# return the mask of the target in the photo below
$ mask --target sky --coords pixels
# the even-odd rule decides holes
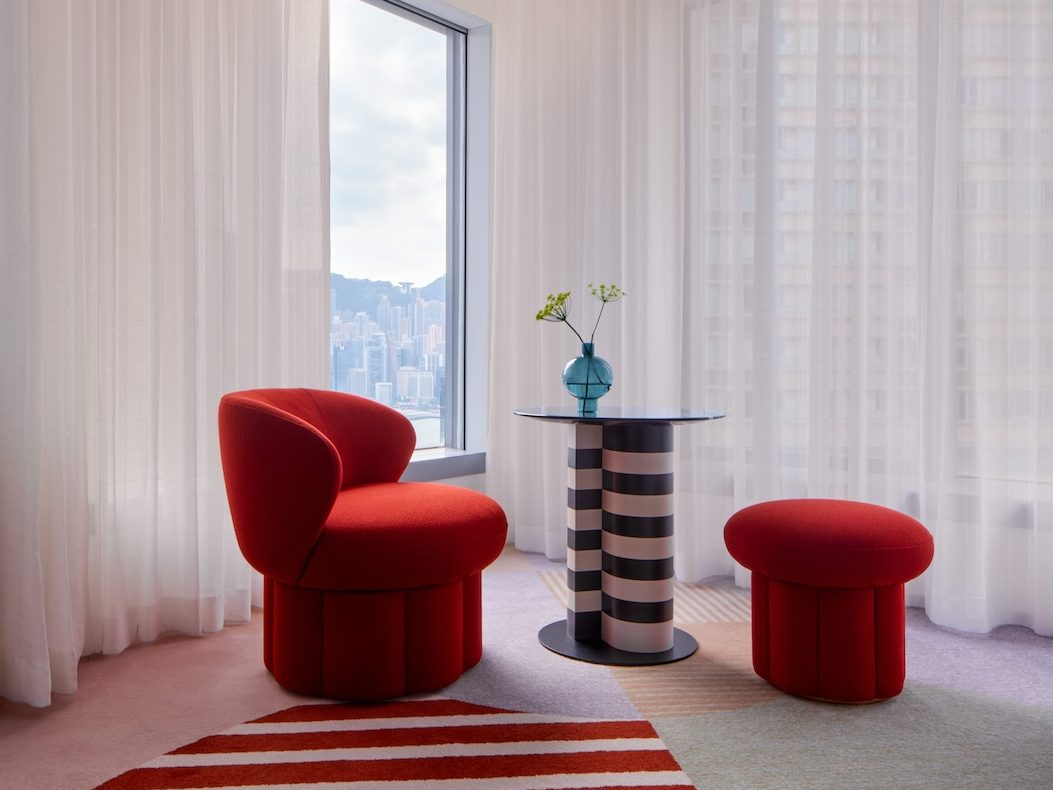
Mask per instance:
[[[332,0],[330,14],[331,271],[351,277],[426,285],[445,273],[446,149],[446,36],[359,0]]]

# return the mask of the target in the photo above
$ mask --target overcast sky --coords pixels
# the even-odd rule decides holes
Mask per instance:
[[[331,271],[347,276],[426,285],[445,273],[446,38],[441,34],[358,0],[332,0],[330,12]]]

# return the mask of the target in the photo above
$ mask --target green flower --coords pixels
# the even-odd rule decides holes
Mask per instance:
[[[568,318],[571,306],[571,294],[570,291],[547,295],[545,304],[536,314],[535,319],[539,321],[561,322],[566,324],[582,343],[585,342],[581,334],[573,327]],[[588,287],[591,294],[601,302],[601,307],[588,342],[592,342],[606,303],[620,300],[625,294],[619,286],[613,284],[609,285],[602,284],[596,286],[589,282]]]
[[[536,320],[557,321],[566,321],[570,308],[570,292],[562,292],[554,295],[550,293],[546,299],[546,303],[542,309],[537,312]]]
[[[595,287],[591,282],[588,286],[592,295],[600,300],[604,304],[621,299],[626,294],[616,285],[607,285],[601,284]]]

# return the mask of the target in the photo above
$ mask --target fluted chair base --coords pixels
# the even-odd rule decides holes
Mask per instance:
[[[353,591],[320,590],[287,585],[265,577],[264,624],[264,663],[280,685],[297,693],[350,701],[379,700],[444,688],[479,661],[482,653],[481,624],[481,573],[477,573],[451,583],[403,590]]]

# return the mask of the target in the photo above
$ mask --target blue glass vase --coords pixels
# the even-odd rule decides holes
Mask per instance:
[[[593,343],[582,343],[582,354],[567,362],[562,377],[565,388],[578,400],[579,414],[586,415],[596,413],[598,399],[610,391],[613,381],[613,372],[611,366],[603,359],[595,355]]]

